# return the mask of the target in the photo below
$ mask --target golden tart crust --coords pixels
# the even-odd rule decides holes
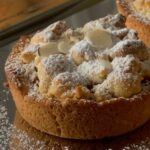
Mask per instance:
[[[149,33],[150,33],[150,1],[148,0],[116,0],[116,4],[119,12],[120,14],[126,17],[126,25],[128,28],[132,28],[136,30],[138,33],[140,39],[143,40],[147,47],[150,47]],[[141,14],[140,8],[147,10],[147,16],[142,10],[142,13]]]
[[[122,97],[111,99],[107,101],[98,102],[86,99],[81,99],[79,100],[74,98],[70,99],[60,100],[56,98],[50,98],[42,97],[39,93],[33,94],[29,94],[29,89],[35,84],[34,77],[32,82],[28,82],[28,77],[22,77],[22,75],[17,73],[17,72],[14,68],[13,62],[18,61],[21,51],[24,47],[26,43],[29,43],[31,37],[22,37],[13,49],[7,60],[5,68],[6,75],[10,90],[17,108],[22,117],[32,126],[41,131],[57,136],[66,138],[83,139],[93,139],[102,138],[106,137],[119,135],[130,131],[137,128],[150,119],[150,114],[149,108],[150,104],[150,95],[149,91],[146,93],[140,93],[130,98],[124,98]]]

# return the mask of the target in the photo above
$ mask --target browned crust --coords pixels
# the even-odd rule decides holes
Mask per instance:
[[[149,38],[150,30],[150,19],[142,17],[141,15],[135,12],[132,8],[129,3],[130,0],[116,0],[116,3],[118,11],[120,14],[126,17],[126,25],[127,27],[135,29],[138,32],[139,38],[143,40],[147,47],[150,47],[150,42]]]
[[[38,96],[32,97],[28,96],[24,91],[24,87],[20,86],[14,81],[18,81],[17,75],[10,69],[12,68],[5,67],[6,76],[8,81],[11,92],[17,108],[22,117],[32,126],[44,132],[54,135],[66,138],[83,139],[93,139],[106,137],[119,135],[125,133],[134,129],[140,126],[146,122],[150,117],[150,109],[149,111],[150,103],[150,94],[144,95],[138,95],[133,98],[128,99],[120,98],[115,99],[98,103],[88,100],[82,99],[78,100],[72,99],[65,100],[49,99],[44,98],[38,102]],[[19,43],[10,55],[7,60],[6,65],[7,67],[12,62],[19,52],[18,49],[18,45],[22,42],[26,43],[26,40],[22,40]]]

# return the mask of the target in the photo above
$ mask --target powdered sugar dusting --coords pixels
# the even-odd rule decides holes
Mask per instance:
[[[19,56],[18,55],[17,53],[15,57],[15,58],[10,59],[10,61],[6,63],[5,68],[6,71],[11,73],[11,81],[12,79],[14,83],[20,87],[21,85],[21,83],[18,78],[20,77],[21,78],[27,79],[29,84],[30,80],[32,82],[34,81],[37,75],[36,76],[35,68],[33,63],[25,64],[22,63]]]
[[[2,150],[4,150],[8,147],[7,146],[9,139],[8,133],[7,133],[10,126],[9,123],[8,115],[6,106],[5,106],[3,101],[6,101],[4,97],[1,97],[0,108],[0,148],[1,146]],[[0,95],[2,95],[1,93]]]
[[[134,49],[138,49],[139,47],[139,45],[140,47],[142,43],[139,41],[134,39],[130,40],[132,39],[127,39],[122,41],[121,41],[116,44],[112,49],[112,51],[116,52],[122,50],[122,51],[125,50],[129,50],[127,49],[132,48],[132,50],[134,46]]]
[[[46,71],[50,76],[54,77],[58,74],[62,72],[69,71],[71,71],[75,69],[75,65],[68,57],[61,54],[53,54],[55,55],[50,55],[49,57],[42,60],[42,62],[44,66]]]
[[[8,106],[6,104],[7,101],[7,104],[10,99],[8,99],[9,93],[8,91],[4,90],[3,89],[1,93],[0,91],[0,146],[1,150],[20,150],[20,149],[16,149],[16,147],[13,147],[12,140],[12,134],[14,139],[15,138],[19,141],[19,145],[21,145],[21,150],[23,147],[26,150],[35,150],[35,149],[39,150],[43,150],[45,147],[45,143],[42,141],[38,141],[33,138],[29,138],[27,133],[21,130],[18,130],[15,126],[11,124],[8,112]]]
[[[100,83],[104,80],[107,75],[111,70],[111,66],[109,62],[105,60],[102,60],[98,59],[100,60],[88,61],[90,62],[85,62],[78,66],[78,69],[77,69],[80,74],[84,77],[88,79],[90,81],[96,83]]]
[[[71,57],[75,60],[73,61],[77,61],[75,57],[75,56],[79,58],[80,58],[80,57],[84,59],[82,60],[90,60],[95,58],[94,48],[85,40],[81,40],[81,41],[75,44],[70,50],[70,53]]]
[[[17,128],[15,127],[17,126],[12,126],[11,131],[11,138],[9,143],[11,147],[11,150],[16,150],[17,148],[17,150],[21,149],[30,150],[42,150],[46,148],[45,142],[37,140],[33,139],[35,138],[30,138],[26,132]]]
[[[145,141],[142,141],[138,144],[132,144],[128,146],[126,146],[122,149],[125,150],[149,150],[150,148],[150,139],[148,138],[146,138]]]
[[[35,44],[30,44],[28,45],[24,48],[24,52],[29,52],[33,53],[37,52],[40,47],[39,45]]]
[[[100,140],[88,142],[89,141],[81,141],[77,140],[63,139],[56,137],[51,136],[40,132],[34,129],[28,125],[28,129],[22,129],[10,123],[9,118],[8,107],[6,106],[6,102],[9,101],[8,96],[9,92],[3,89],[1,93],[0,91],[0,146],[1,150],[22,150],[20,149],[29,150],[61,150],[59,149],[66,150],[81,149],[85,150],[88,148],[92,150],[96,148],[99,149],[112,150],[116,150],[116,148],[113,148],[115,145],[119,147],[119,144],[122,150],[149,150],[150,148],[150,134],[148,134],[143,137],[140,135],[144,135],[145,132],[149,132],[149,123],[145,125],[147,126],[143,131],[139,131],[142,129],[140,129],[134,132],[136,133],[129,134],[129,139],[127,135],[118,142],[116,139],[120,140],[120,137],[113,138],[110,140],[104,139],[106,140]],[[36,138],[36,134],[38,136],[39,132],[42,138]],[[135,134],[137,134],[137,141],[136,143],[136,139]],[[125,144],[121,145],[122,141]],[[23,119],[22,120],[22,124],[24,124]],[[132,137],[134,140],[134,142],[132,142]],[[27,132],[29,132],[32,131],[32,134]]]
[[[6,71],[12,73],[12,79],[20,88],[22,85],[28,85],[26,89],[30,89],[26,93],[30,96],[35,96],[40,93],[43,95],[47,95],[46,91],[50,86],[53,79],[57,76],[62,76],[62,73],[69,72],[74,75],[71,75],[71,79],[72,82],[76,81],[76,77],[75,72],[77,72],[86,80],[91,84],[86,86],[92,95],[93,94],[90,88],[91,87],[96,84],[99,84],[106,80],[110,72],[115,71],[119,72],[118,77],[114,78],[123,82],[129,79],[133,79],[138,80],[134,77],[139,77],[140,84],[143,79],[141,80],[141,74],[131,77],[129,77],[129,73],[132,76],[133,73],[141,73],[140,62],[148,59],[148,53],[146,48],[142,41],[137,39],[137,34],[135,30],[125,28],[125,18],[118,14],[115,15],[110,15],[88,23],[82,28],[76,30],[68,29],[67,31],[66,23],[59,21],[49,26],[42,31],[34,35],[31,39],[30,43],[25,41],[21,46],[20,50],[36,52],[38,48],[37,44],[43,44],[47,42],[53,41],[55,44],[61,40],[66,40],[62,39],[68,37],[67,39],[71,44],[72,47],[69,46],[67,53],[62,54],[60,51],[58,54],[46,53],[46,56],[39,56],[39,59],[36,59],[36,63],[33,64],[35,57],[31,58],[31,62],[24,62],[29,64],[23,64],[21,61],[19,55],[22,53],[16,53],[17,56],[12,55],[11,61],[6,64]],[[113,41],[111,47],[103,48],[98,46],[103,44],[107,41]],[[96,30],[87,36],[86,28],[91,31],[96,28],[103,28],[103,30]],[[99,31],[107,31],[112,36],[105,36],[104,32],[96,32]],[[70,76],[69,75],[62,79],[66,82],[68,76],[68,80],[70,80]],[[50,46],[45,47],[45,49],[50,52]],[[74,36],[81,37],[74,41]],[[102,44],[98,41],[95,39],[102,39]],[[133,58],[136,57],[139,59],[139,62]],[[114,81],[108,81],[108,84],[110,84]],[[96,46],[92,45],[92,43],[96,43]],[[110,91],[113,96],[114,91]],[[135,95],[132,92],[130,96]],[[27,48],[25,44],[29,44]],[[45,85],[43,89],[41,85]],[[125,75],[124,72],[128,72]],[[112,40],[107,40],[110,38]],[[72,78],[74,76],[74,81]],[[96,37],[96,33],[98,33]],[[106,44],[110,45],[106,42]],[[143,73],[142,76],[144,78]]]
[[[64,31],[66,31],[67,27],[65,22],[63,21],[59,21],[57,22],[56,22],[52,24],[46,28],[42,31],[35,34],[31,40],[32,43],[46,43],[54,40],[58,40],[61,36]]]
[[[138,72],[140,69],[141,65],[139,60],[132,55],[128,55],[125,57],[117,57],[113,60],[111,64],[112,64],[114,70],[118,70],[120,71],[122,70],[124,72]]]
[[[60,74],[54,78],[54,81],[61,81],[62,84],[67,85],[71,85],[69,86],[74,87],[78,85],[88,85],[88,81],[79,74],[76,72],[71,73],[69,72],[65,72]]]
[[[113,98],[113,94],[112,96],[111,94],[108,90],[108,88],[107,90],[104,84],[99,84],[95,86],[94,85],[93,91],[95,94],[95,96],[97,101],[109,100]]]

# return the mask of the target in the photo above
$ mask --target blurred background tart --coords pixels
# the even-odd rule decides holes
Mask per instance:
[[[126,17],[126,26],[130,28],[136,29],[139,35],[139,39],[140,37],[149,48],[150,46],[150,42],[149,38],[150,32],[150,0],[116,0],[116,2],[119,13]]]

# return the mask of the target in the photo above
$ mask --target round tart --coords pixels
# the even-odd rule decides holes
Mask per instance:
[[[149,38],[150,30],[150,0],[116,0],[116,2],[119,13],[126,17],[126,26],[133,29],[137,30],[138,34],[139,34],[139,38],[144,41],[145,44],[149,47],[150,47],[150,42]]]
[[[119,135],[130,131],[140,126],[150,119],[150,84],[149,79],[150,75],[149,62],[149,52],[143,42],[137,38],[137,34],[134,30],[125,28],[125,20],[122,16],[118,15],[110,15],[100,19],[85,24],[84,27],[75,29],[68,27],[64,21],[59,21],[49,26],[45,29],[36,33],[35,35],[21,38],[13,49],[8,58],[5,65],[5,70],[8,84],[17,108],[22,117],[32,126],[41,131],[60,137],[78,139],[95,139]]]

